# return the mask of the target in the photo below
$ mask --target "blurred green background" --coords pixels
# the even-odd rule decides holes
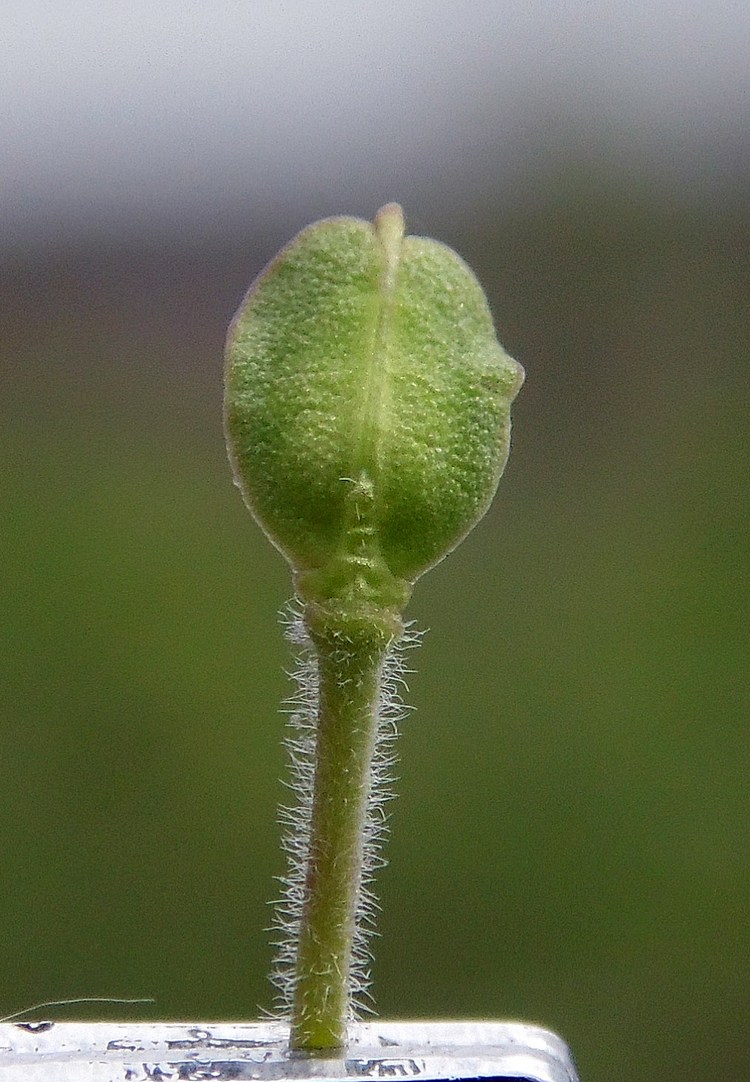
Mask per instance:
[[[379,891],[383,908],[373,976],[379,1014],[394,1017],[517,1017],[555,1027],[572,1046],[584,1082],[749,1076],[750,954],[747,518],[748,183],[740,147],[726,169],[707,169],[721,156],[711,143],[698,144],[703,173],[628,165],[639,131],[569,116],[550,92],[508,152],[500,107],[489,92],[477,107],[484,135],[460,163],[394,161],[368,185],[354,170],[323,189],[301,177],[292,200],[253,186],[200,216],[193,210],[92,224],[79,207],[40,224],[31,203],[8,232],[3,251],[0,361],[7,375],[2,403],[0,732],[2,849],[0,1015],[50,997],[86,995],[154,996],[157,1005],[128,1008],[130,1018],[252,1018],[269,1002],[269,903],[282,867],[274,809],[284,799],[281,700],[288,695],[290,658],[276,617],[291,591],[287,569],[256,528],[231,483],[220,427],[224,329],[250,279],[299,226],[328,213],[372,214],[386,199],[401,198],[412,231],[435,235],[458,249],[485,283],[504,346],[526,366],[528,380],[517,402],[512,456],[494,508],[468,541],[417,587],[409,614],[429,633],[412,660],[409,700],[418,709],[402,725],[398,793]],[[387,116],[371,159],[387,160]],[[466,36],[458,47],[469,66],[479,47]],[[106,1010],[80,1008],[61,1017],[103,1016]]]

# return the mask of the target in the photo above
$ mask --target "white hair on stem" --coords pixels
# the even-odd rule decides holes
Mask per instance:
[[[286,855],[286,873],[278,879],[284,889],[276,905],[272,929],[276,936],[276,955],[270,978],[276,989],[275,1012],[287,1019],[291,1017],[296,987],[296,956],[304,898],[312,812],[319,689],[319,677],[315,650],[305,627],[301,602],[294,598],[280,614],[286,637],[295,649],[297,667],[289,674],[297,689],[282,705],[289,718],[285,742],[289,755],[287,786],[294,796],[294,803],[280,806],[278,818],[283,830],[282,848]],[[418,647],[424,634],[408,622],[400,639],[391,646],[382,665],[377,711],[377,731],[363,835],[363,857],[350,970],[350,1021],[361,1012],[371,1012],[369,939],[373,935],[378,903],[372,887],[376,871],[387,863],[381,852],[390,820],[385,806],[392,798],[393,768],[397,760],[395,747],[399,724],[411,710],[400,694],[406,687],[406,651]]]

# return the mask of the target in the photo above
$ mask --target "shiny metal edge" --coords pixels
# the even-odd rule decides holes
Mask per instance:
[[[348,1082],[355,1079],[420,1079],[426,1082],[468,1079],[525,1080],[529,1082],[579,1082],[569,1048],[556,1034],[537,1026],[515,1022],[471,1021],[378,1021],[352,1024],[348,1046],[342,1056],[330,1059],[291,1056],[287,1047],[288,1027],[277,1021],[248,1023],[139,1023],[25,1022],[0,1024],[0,1082],[164,1082],[168,1079],[183,1082],[254,1080],[258,1082]]]

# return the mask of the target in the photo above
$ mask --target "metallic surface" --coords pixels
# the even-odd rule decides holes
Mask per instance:
[[[288,1028],[277,1021],[246,1023],[133,1023],[23,1022],[0,1024],[0,1082],[145,1082],[149,1080],[231,1080],[336,1082],[361,1078],[443,1080],[495,1079],[534,1082],[579,1082],[567,1045],[556,1035],[539,1027],[518,1023],[482,1022],[374,1022],[353,1024],[346,1052],[336,1059],[314,1059],[289,1056],[287,1048]]]

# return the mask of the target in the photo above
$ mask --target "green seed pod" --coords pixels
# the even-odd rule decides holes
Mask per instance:
[[[310,601],[342,599],[354,590],[397,612],[404,606],[412,582],[452,550],[486,512],[510,451],[510,407],[523,381],[523,369],[498,345],[486,299],[472,271],[451,249],[433,240],[405,235],[401,208],[391,203],[378,213],[373,223],[345,217],[322,220],[300,232],[256,279],[230,327],[226,359],[226,433],[236,481],[259,524],[296,570],[299,592]]]

